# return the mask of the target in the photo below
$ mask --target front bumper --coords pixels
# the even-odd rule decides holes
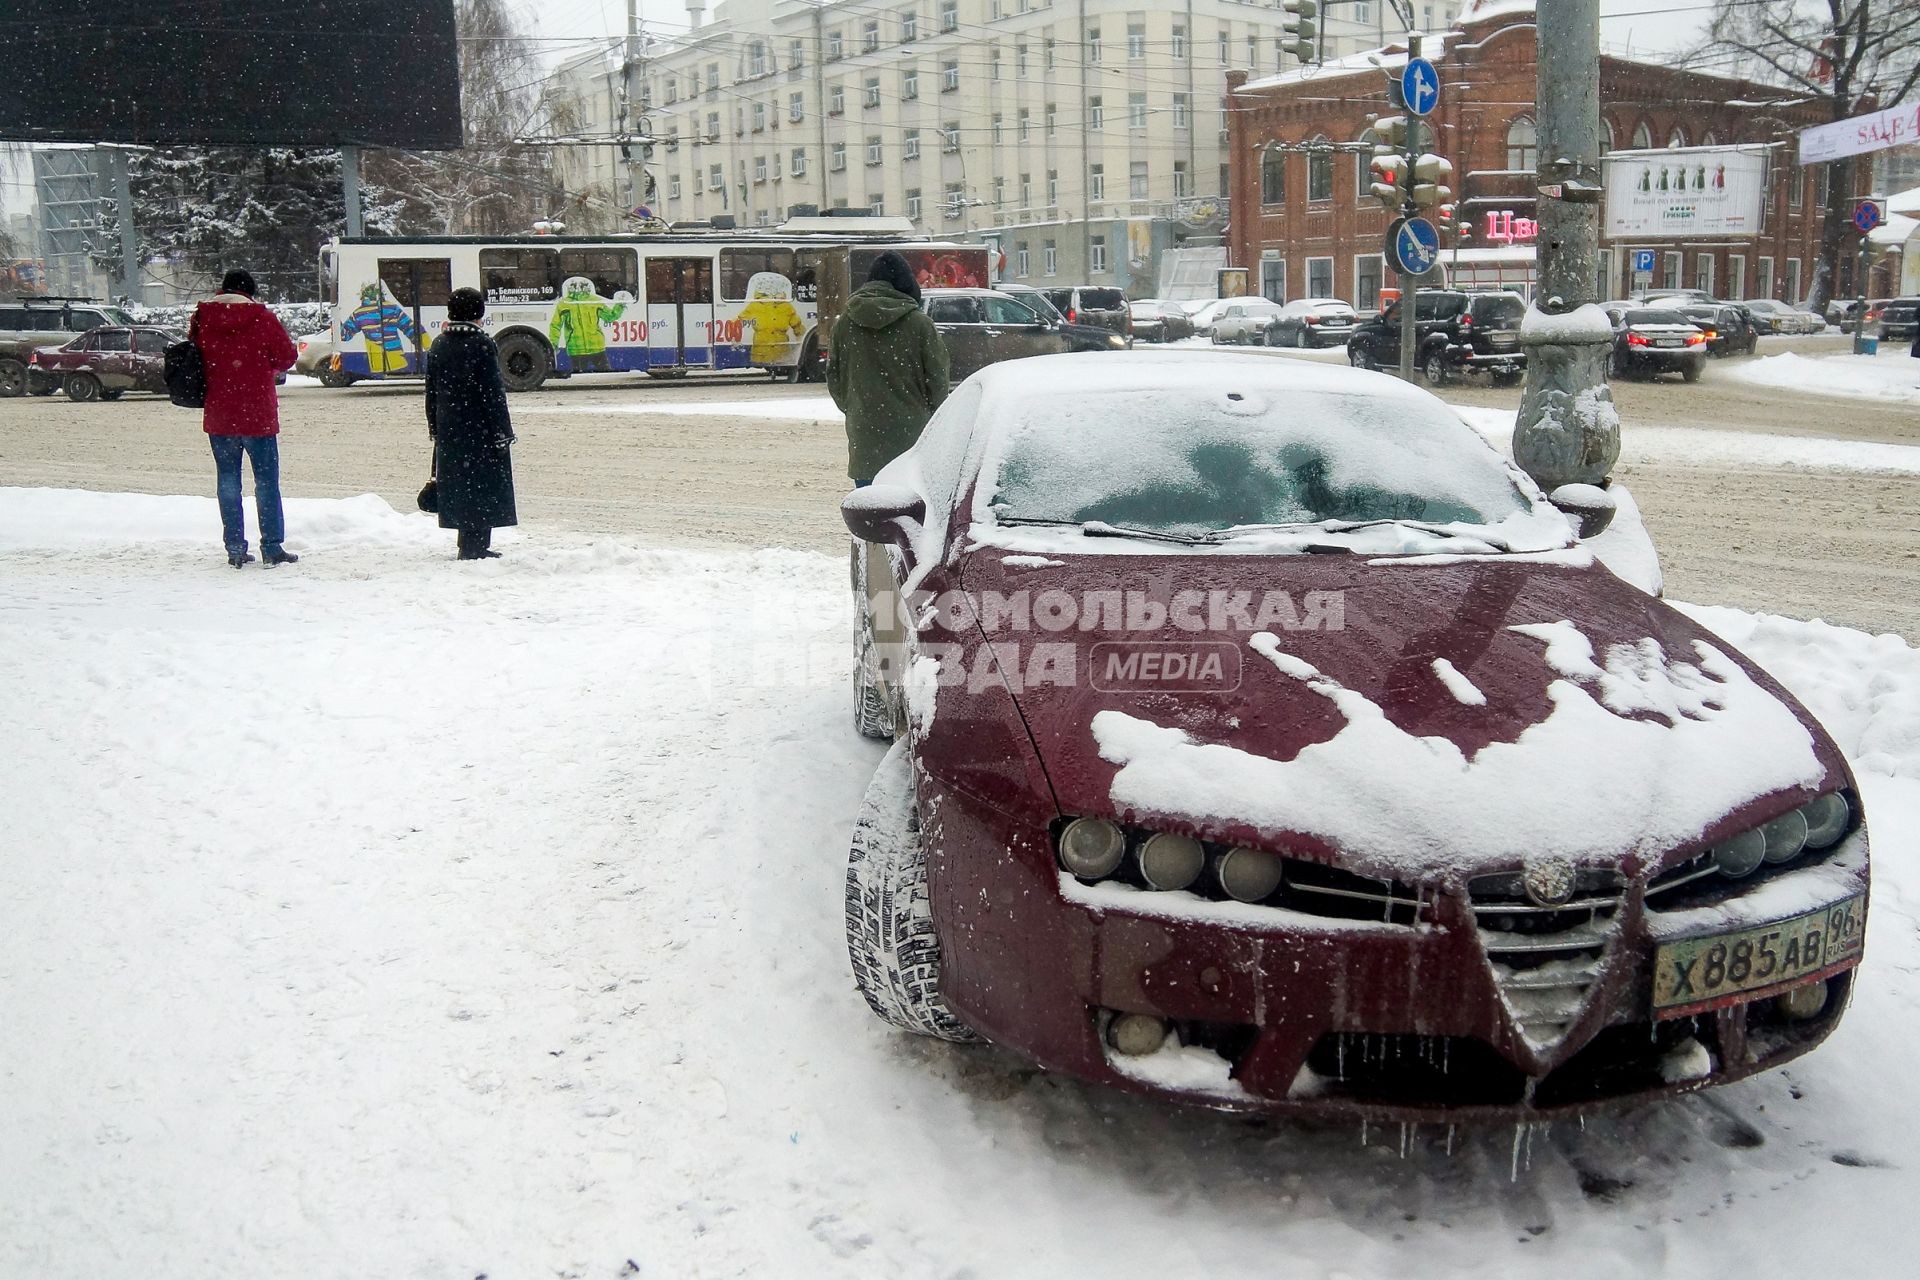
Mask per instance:
[[[1512,1119],[1578,1112],[1730,1081],[1782,1064],[1816,1046],[1838,1024],[1851,989],[1851,962],[1830,972],[1828,1004],[1818,1017],[1794,1023],[1780,1014],[1772,990],[1748,992],[1687,1016],[1654,1018],[1652,961],[1661,942],[1729,927],[1676,934],[1670,913],[1647,910],[1641,882],[1624,883],[1611,925],[1583,945],[1593,974],[1574,994],[1568,1021],[1544,1020],[1524,973],[1489,958],[1496,946],[1464,887],[1425,892],[1414,915],[1398,921],[1341,919],[1079,882],[1055,870],[1046,832],[1009,833],[962,797],[940,800],[941,828],[928,865],[943,956],[942,991],[956,1012],[990,1039],[1054,1070],[1125,1089],[1224,1109],[1266,1112],[1334,1112],[1404,1120]],[[1127,1058],[1106,1045],[1105,1027],[1124,1013],[1164,1018],[1179,1039],[1157,1054]],[[1857,836],[1859,867],[1837,878],[1823,864],[1824,886],[1865,892],[1865,836]]]

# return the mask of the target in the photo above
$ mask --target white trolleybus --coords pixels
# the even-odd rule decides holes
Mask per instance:
[[[928,286],[984,286],[989,276],[986,246],[929,242],[905,218],[800,217],[766,230],[687,228],[600,237],[335,238],[322,251],[323,296],[329,299],[335,352],[323,374],[328,383],[421,376],[425,352],[445,322],[448,297],[455,288],[477,287],[488,303],[483,327],[495,338],[508,390],[533,391],[550,378],[590,372],[639,372],[665,378],[696,370],[762,370],[797,381],[817,377],[838,306],[881,251],[902,251]]]

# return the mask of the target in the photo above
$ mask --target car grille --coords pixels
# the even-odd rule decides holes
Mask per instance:
[[[1527,897],[1518,872],[1483,876],[1469,882],[1468,895],[1480,938],[1503,997],[1527,1041],[1539,1048],[1558,1042],[1579,1016],[1603,968],[1608,948],[1618,935],[1618,919],[1625,890],[1625,879],[1613,870],[1590,870],[1577,873],[1573,895],[1564,905],[1542,906]]]

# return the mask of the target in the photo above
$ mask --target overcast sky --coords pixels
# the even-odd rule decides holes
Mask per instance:
[[[1602,42],[1611,49],[1630,45],[1635,52],[1669,49],[1687,45],[1696,38],[1711,8],[1710,0],[1602,0]],[[536,8],[524,1],[534,35],[544,41],[556,59],[585,46],[563,43],[573,38],[617,36],[625,31],[627,0],[545,0]],[[687,16],[683,0],[641,0],[641,17],[666,35],[686,30]],[[708,0],[707,20],[711,20],[718,0]]]

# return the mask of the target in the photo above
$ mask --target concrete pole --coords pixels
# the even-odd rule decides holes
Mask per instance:
[[[356,146],[349,145],[341,147],[345,215],[345,234],[349,237],[360,237],[364,235],[364,219],[360,175],[360,149]]]
[[[1528,356],[1524,393],[1513,440],[1515,461],[1548,491],[1567,483],[1603,484],[1620,451],[1619,422],[1605,378],[1613,334],[1602,312],[1580,308],[1598,302],[1599,148],[1598,0],[1539,0],[1536,6],[1539,222],[1535,300],[1524,322],[1520,340]]]
[[[120,295],[136,303],[142,302],[141,272],[127,153],[119,148],[111,148],[108,152],[117,210],[121,258],[120,277]]]

